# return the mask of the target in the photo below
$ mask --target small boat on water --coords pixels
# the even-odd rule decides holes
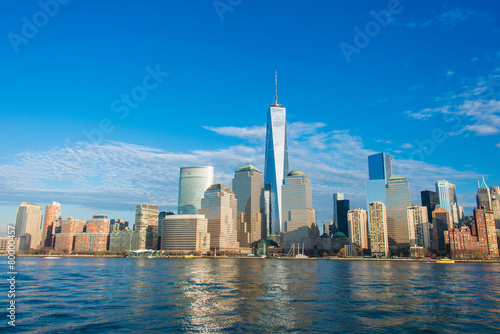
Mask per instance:
[[[188,255],[184,255],[183,258],[194,258],[194,255],[192,254]]]
[[[50,256],[46,256],[46,257],[43,258],[45,259],[59,259],[59,257]]]
[[[446,257],[438,259],[437,259],[436,263],[454,263],[456,262],[452,259],[450,259]]]

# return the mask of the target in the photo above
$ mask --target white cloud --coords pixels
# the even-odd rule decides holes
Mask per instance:
[[[404,149],[414,148],[413,147],[413,145],[409,143],[403,143],[400,147]]]
[[[174,153],[166,149],[109,141],[94,145],[86,143],[69,144],[64,147],[56,147],[43,151],[27,151],[19,153],[8,165],[0,165],[0,202],[17,203],[28,200],[42,204],[55,200],[63,204],[80,205],[101,211],[131,211],[139,203],[155,203],[163,210],[176,211],[178,187],[179,167],[193,165],[214,165],[216,173],[216,182],[230,185],[235,170],[249,161],[263,171],[264,159],[264,144],[252,142],[252,136],[248,135],[247,143],[211,150],[196,150],[186,153]],[[365,184],[367,177],[367,156],[376,152],[366,148],[361,138],[346,131],[325,131],[322,123],[290,123],[289,150],[290,169],[302,169],[313,183],[314,203],[319,221],[332,219],[332,193],[343,192],[351,201],[352,207],[365,207]],[[401,170],[411,183],[416,197],[418,192],[433,185],[440,178],[454,179],[478,178],[474,173],[457,171],[453,169],[410,160],[394,160],[395,168]],[[256,127],[240,128],[235,133],[260,133]],[[229,135],[233,130],[223,130],[224,135]],[[75,217],[83,220],[89,217]],[[65,210],[64,215],[72,214]]]
[[[241,127],[235,127],[231,126],[219,127],[204,126],[202,127],[208,130],[213,131],[221,135],[227,136],[238,137],[236,138],[246,139],[265,140],[266,129],[265,126]]]

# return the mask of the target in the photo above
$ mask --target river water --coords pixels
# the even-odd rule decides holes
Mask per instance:
[[[192,333],[323,333],[339,332],[379,333],[396,332],[413,333],[500,332],[500,264],[461,263],[444,264],[398,261],[357,261],[253,259],[141,259],[119,258],[18,258],[16,282],[16,331],[39,333],[163,333],[187,332]],[[9,307],[6,295],[4,306]]]

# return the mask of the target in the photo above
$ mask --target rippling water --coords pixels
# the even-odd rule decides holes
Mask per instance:
[[[247,259],[139,259],[113,258],[18,258],[16,331],[48,333],[163,332],[221,333],[258,332],[312,333],[327,332],[404,332],[411,333],[500,332],[500,264],[444,264],[390,261],[277,260]]]

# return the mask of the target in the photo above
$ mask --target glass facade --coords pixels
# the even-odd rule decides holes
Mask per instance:
[[[389,178],[386,188],[386,196],[387,204],[386,209],[388,238],[390,247],[396,246],[399,247],[409,247],[410,241],[408,227],[407,208],[411,206],[411,199],[410,186],[405,177],[398,175],[394,175]]]
[[[288,150],[287,139],[286,116],[286,110],[281,104],[274,104],[269,107],[266,135],[265,165],[264,176],[265,184],[270,184],[271,191],[270,202],[269,206],[271,210],[269,218],[270,233],[279,233],[283,231],[281,209],[282,211],[282,188],[283,180],[288,173]]]
[[[439,203],[442,208],[446,210],[450,213],[450,219],[454,224],[458,224],[459,220],[458,215],[458,206],[457,202],[456,189],[455,185],[445,180],[441,180],[443,181],[438,181],[435,185],[438,195],[439,199]]]
[[[214,168],[211,166],[205,166],[201,167],[182,167],[180,171],[178,205],[178,214],[197,214],[199,209],[201,208],[201,201],[207,188],[214,184]]]
[[[438,204],[439,206],[439,198],[437,192],[432,191],[428,190],[424,190],[426,191],[421,191],[421,205],[427,208],[428,220],[429,223],[432,223],[432,210],[433,212]]]
[[[366,194],[367,208],[371,202],[381,202],[387,205],[386,196],[386,187],[388,180],[392,175],[392,157],[386,153],[380,153],[368,156],[368,170],[369,178],[366,184]],[[368,209],[368,215],[371,213]]]

